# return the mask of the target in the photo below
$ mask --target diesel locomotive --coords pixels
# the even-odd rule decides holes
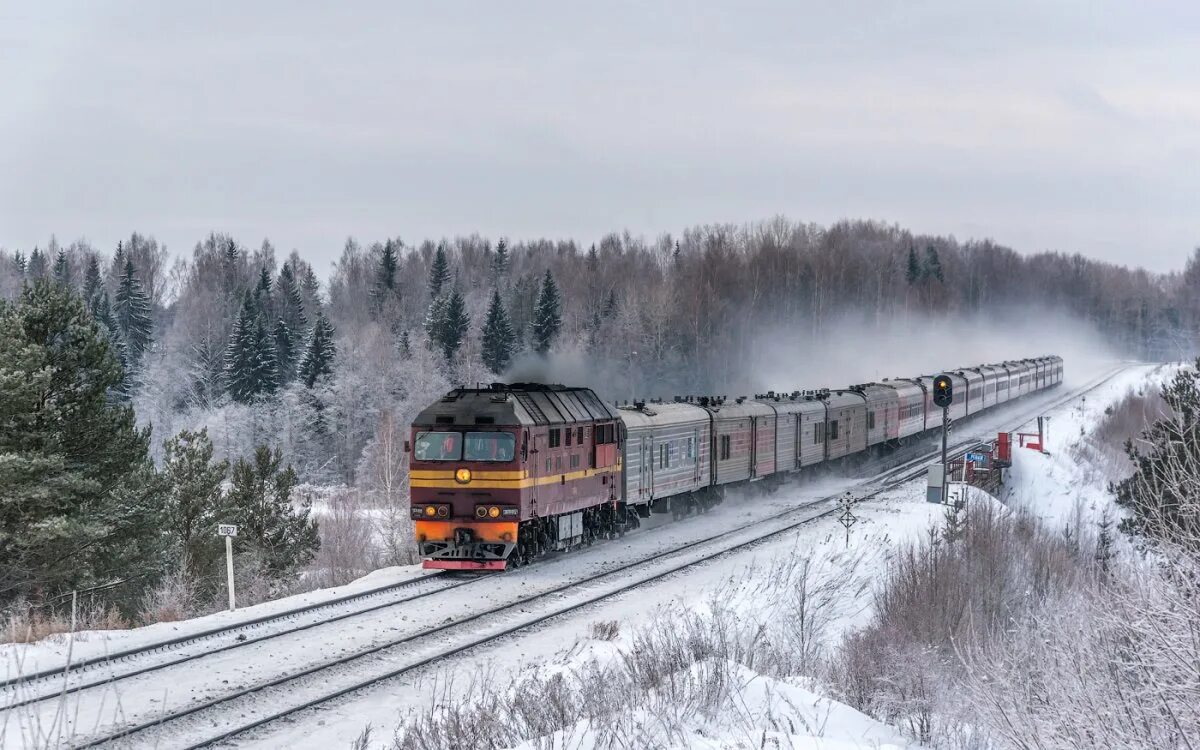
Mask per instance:
[[[410,452],[411,511],[424,568],[500,571],[519,566],[547,553],[622,534],[654,511],[682,514],[715,501],[728,486],[789,474],[863,453],[885,451],[940,427],[941,417],[933,403],[932,374],[850,386],[844,389],[761,394],[752,398],[686,397],[670,402],[611,407],[586,388],[531,383],[495,384],[485,388],[456,388],[417,415],[406,447]],[[1063,358],[1050,356],[950,370],[955,395],[949,417],[959,419],[1062,383]]]

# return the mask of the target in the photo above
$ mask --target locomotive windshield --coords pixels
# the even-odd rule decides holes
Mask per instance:
[[[451,461],[462,460],[462,435],[457,432],[422,432],[417,434],[414,449],[415,460],[426,461]]]
[[[512,434],[503,432],[466,432],[465,441],[462,433],[454,432],[419,432],[416,437],[414,452],[417,461],[449,461],[512,462],[515,454],[515,439]]]
[[[512,434],[503,432],[475,432],[466,434],[465,460],[472,461],[499,462],[509,462],[513,460],[515,453],[515,439]]]

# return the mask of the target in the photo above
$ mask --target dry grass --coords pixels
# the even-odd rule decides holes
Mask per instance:
[[[0,616],[3,629],[0,637],[4,643],[31,643],[50,638],[61,637],[73,631],[70,613],[28,605],[21,601],[8,607]],[[76,613],[75,630],[117,630],[130,628],[130,622],[113,606],[85,604]]]
[[[1095,428],[1071,449],[1075,459],[1102,470],[1107,481],[1119,481],[1132,473],[1133,467],[1126,453],[1125,446],[1129,441],[1138,442],[1142,433],[1156,421],[1169,416],[1170,410],[1162,396],[1160,388],[1153,386],[1129,390],[1122,399],[1106,409],[1105,414]]]

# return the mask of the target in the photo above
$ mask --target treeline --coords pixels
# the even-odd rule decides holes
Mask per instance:
[[[742,364],[760,361],[774,331],[792,331],[816,338],[849,317],[869,331],[922,314],[960,315],[1021,306],[1060,310],[1087,322],[1122,350],[1140,357],[1177,359],[1195,352],[1200,320],[1200,252],[1181,273],[1158,275],[1058,253],[1024,256],[989,241],[962,243],[872,222],[843,222],[827,228],[777,219],[753,225],[699,227],[652,241],[615,233],[586,248],[572,241],[496,242],[477,236],[411,244],[393,237],[365,245],[349,239],[323,285],[310,263],[294,252],[282,259],[267,240],[254,249],[227,235],[212,234],[194,247],[190,256],[173,259],[153,238],[135,234],[108,254],[81,242],[0,253],[0,293],[12,299],[26,281],[48,277],[78,291],[108,331],[127,371],[123,385],[142,422],[155,426],[154,455],[161,458],[161,441],[181,430],[207,427],[224,458],[248,457],[259,443],[276,444],[293,463],[302,482],[353,483],[383,415],[404,419],[451,382],[485,382],[497,377],[584,377],[606,397],[727,389],[743,381]],[[544,365],[548,352],[581,364],[565,374]]]

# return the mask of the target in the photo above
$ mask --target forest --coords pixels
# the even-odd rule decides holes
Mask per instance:
[[[866,332],[931,315],[967,317],[1025,305],[1077,319],[1126,356],[1156,360],[1192,357],[1200,329],[1200,249],[1175,273],[1161,275],[1055,252],[1025,255],[995,243],[916,234],[893,225],[854,220],[825,227],[778,218],[750,225],[706,225],[652,240],[614,232],[593,244],[565,240],[462,237],[412,242],[397,237],[364,243],[349,238],[331,267],[320,270],[300,254],[214,232],[185,253],[136,232],[112,248],[97,248],[82,240],[0,252],[0,418],[15,428],[0,438],[0,486],[6,486],[0,554],[5,560],[0,605],[52,607],[69,591],[87,588],[129,617],[145,616],[154,596],[160,609],[203,610],[219,598],[214,523],[233,518],[255,530],[240,543],[250,586],[265,597],[305,579],[309,585],[341,581],[376,565],[410,560],[403,441],[410,416],[455,383],[580,377],[607,399],[758,388],[752,369],[770,347],[794,334],[818,341],[848,323]],[[361,507],[372,508],[370,529],[361,525]]]

